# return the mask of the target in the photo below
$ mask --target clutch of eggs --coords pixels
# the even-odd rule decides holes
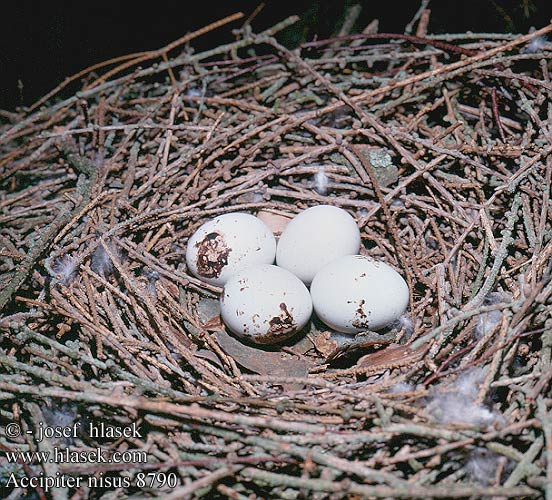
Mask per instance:
[[[277,245],[271,230],[259,218],[243,213],[231,213],[219,216],[201,226],[189,239],[186,256],[188,268],[196,276],[206,282],[224,287],[221,297],[221,315],[225,324],[235,335],[258,344],[271,344],[286,340],[302,329],[310,319],[313,309],[321,321],[336,331],[352,334],[365,330],[378,330],[398,319],[408,308],[409,290],[403,278],[389,265],[358,255],[361,241],[359,229],[354,219],[343,209],[327,205],[318,205],[302,212],[285,225]]]

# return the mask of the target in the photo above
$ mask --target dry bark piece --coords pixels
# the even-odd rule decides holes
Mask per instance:
[[[324,356],[327,357],[339,347],[339,341],[333,338],[332,332],[327,331],[311,337],[312,340],[315,345],[317,351]]]
[[[220,315],[220,303],[218,299],[211,298],[207,297],[201,297],[198,302],[196,307],[197,315],[200,321],[204,325]]]
[[[211,318],[202,325],[203,328],[208,331],[217,331],[224,327],[224,325],[222,319],[220,315],[218,315]]]
[[[375,332],[368,331],[352,336],[335,332],[330,336],[330,340],[336,342],[336,348],[332,352],[328,354],[325,363],[335,360],[337,357],[361,348],[365,348],[377,345],[382,345],[389,344],[394,341],[396,337],[396,333],[392,332],[385,334],[380,334]]]
[[[427,350],[427,345],[413,350],[409,345],[391,344],[389,346],[383,349],[366,355],[360,358],[357,363],[357,367],[384,368],[402,366],[419,361]]]
[[[218,356],[212,351],[205,349],[200,349],[194,353],[194,355],[201,358],[206,359],[210,361],[219,367],[219,368],[224,369],[224,366],[222,362]]]
[[[248,346],[235,339],[223,331],[217,331],[214,335],[224,352],[231,357],[244,368],[261,375],[273,375],[291,377],[305,377],[307,374],[307,363],[302,359],[286,353],[267,351]]]

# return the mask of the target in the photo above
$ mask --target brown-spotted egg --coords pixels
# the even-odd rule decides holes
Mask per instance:
[[[272,344],[288,339],[305,326],[309,320],[312,312],[312,301],[308,290],[302,281],[288,271],[273,265],[261,265],[250,267],[231,277],[226,283],[220,299],[222,320],[234,334],[251,342],[259,344]]]
[[[405,281],[397,271],[387,264],[359,255],[350,255],[336,259],[318,272],[312,282],[310,289],[314,309],[318,317],[327,325],[340,332],[354,334],[366,330],[378,330],[397,320],[407,309],[409,302],[409,290]]]
[[[186,263],[192,274],[204,281],[211,284],[221,286],[233,275],[249,266],[261,264],[270,264],[274,262],[276,247],[276,242],[274,236],[266,224],[256,217],[249,214],[236,212],[220,215],[200,226],[189,239],[186,254]]]

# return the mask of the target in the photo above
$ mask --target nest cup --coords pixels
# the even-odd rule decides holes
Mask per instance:
[[[0,115],[0,306],[1,426],[19,419],[35,430],[46,412],[85,424],[103,422],[118,428],[140,425],[139,436],[103,440],[80,434],[71,437],[82,449],[138,450],[167,475],[155,495],[188,494],[210,487],[209,498],[297,498],[302,490],[314,498],[397,497],[407,486],[413,497],[442,498],[444,488],[462,488],[467,496],[489,495],[521,498],[538,494],[548,458],[541,447],[549,425],[549,379],[538,377],[550,371],[550,220],[547,214],[551,146],[538,115],[546,98],[549,52],[522,53],[524,45],[543,30],[522,37],[464,34],[441,37],[381,37],[371,44],[370,36],[309,43],[291,52],[273,37],[296,20],[292,18],[256,36],[248,29],[237,32],[237,42],[195,55],[178,44],[119,63],[85,74],[82,92],[70,97],[62,88],[28,110]],[[388,263],[406,277],[411,297],[408,317],[380,333],[368,332],[355,338],[340,336],[315,320],[288,343],[270,348],[245,344],[227,333],[217,313],[220,289],[188,274],[184,259],[188,239],[198,226],[220,214],[239,211],[262,216],[278,233],[285,221],[304,209],[319,204],[337,205],[352,214],[361,230],[361,253]],[[530,450],[533,469],[521,475],[511,463],[486,485],[474,471],[472,440],[492,447],[507,461]],[[122,477],[136,485],[145,469],[135,459],[112,471],[122,495],[137,495]],[[510,425],[525,430],[512,441],[493,431]],[[1,446],[20,447],[23,441],[13,438]],[[466,406],[451,400],[456,393],[467,400]],[[456,405],[454,415],[438,405]],[[165,62],[155,59],[176,49]],[[443,457],[438,461],[425,461],[432,454]],[[443,441],[457,443],[445,451]]]

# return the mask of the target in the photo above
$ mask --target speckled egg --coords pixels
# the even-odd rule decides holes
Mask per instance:
[[[289,338],[304,327],[308,322],[312,312],[312,302],[308,289],[298,278],[288,271],[273,265],[261,265],[250,267],[230,278],[226,283],[220,299],[221,307],[221,315],[224,322],[233,333],[244,339],[257,344],[271,344],[283,341]]]
[[[204,281],[211,284],[220,286],[224,285],[229,278],[238,272],[250,266],[262,264],[270,264],[274,262],[276,247],[276,242],[273,234],[263,221],[252,215],[244,213],[228,213],[217,217],[201,225],[190,238],[187,245],[186,258],[187,265],[192,274]]]
[[[361,241],[359,228],[351,215],[341,208],[328,205],[319,205],[310,208],[300,213],[287,224],[279,239],[276,254],[277,265],[290,271],[302,280],[305,284],[309,285],[317,272],[330,262],[339,257],[358,253]]]
[[[310,290],[314,309],[318,317],[331,328],[340,332],[354,334],[366,330],[378,330],[397,320],[407,309],[409,302],[409,290],[405,281],[397,271],[387,264],[359,255],[351,255],[336,259],[318,272],[312,282]]]

